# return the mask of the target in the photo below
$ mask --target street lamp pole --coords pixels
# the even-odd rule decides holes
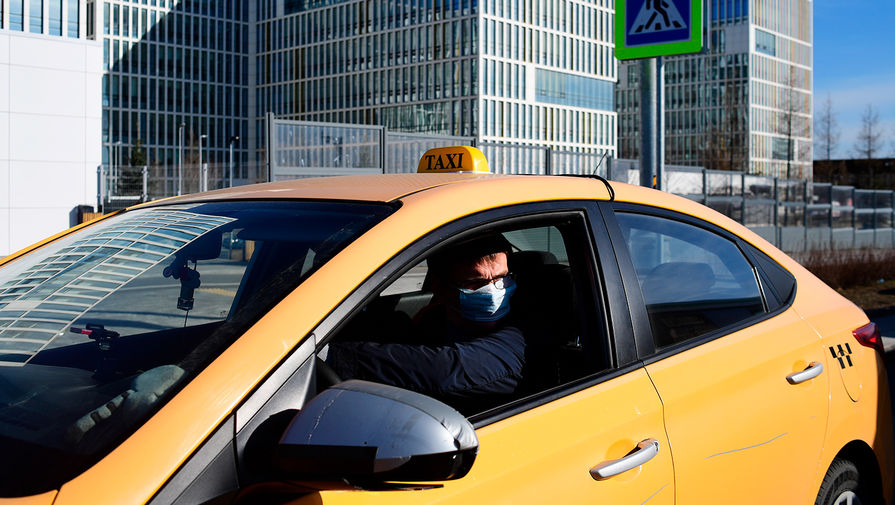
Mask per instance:
[[[234,172],[233,157],[233,143],[239,141],[239,136],[231,136],[229,140],[229,187],[233,187],[233,176]]]
[[[202,134],[199,138],[199,154],[200,182],[200,192],[207,191],[207,171],[203,162],[202,150],[203,140],[207,138],[207,134]]]
[[[179,155],[178,160],[178,179],[177,194],[178,196],[182,194],[183,170],[183,131],[185,126],[186,126],[185,122],[180,122],[178,129],[178,151]]]
[[[112,168],[110,171],[110,181],[115,181],[115,188],[118,189],[118,173],[120,169],[121,162],[120,161],[121,148],[122,142],[119,140],[114,143],[113,149],[113,158],[111,161]],[[117,146],[117,149],[114,148]]]

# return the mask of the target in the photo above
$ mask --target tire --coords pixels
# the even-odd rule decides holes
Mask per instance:
[[[865,484],[857,467],[853,462],[843,459],[835,459],[826,474],[821,485],[815,505],[874,505],[865,488]]]

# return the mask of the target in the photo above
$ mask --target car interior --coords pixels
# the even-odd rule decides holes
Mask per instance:
[[[513,250],[508,256],[508,266],[515,278],[517,287],[511,302],[512,314],[523,315],[523,331],[526,342],[526,361],[522,383],[512,396],[495,395],[484,402],[479,401],[452,405],[468,416],[479,416],[490,410],[526,397],[543,392],[601,370],[606,359],[605,349],[585,332],[588,328],[583,323],[577,284],[573,269],[583,269],[576,251],[567,251],[569,230],[561,225],[510,229],[503,232],[503,236],[512,244]],[[338,332],[333,339],[370,340],[380,342],[407,343],[418,342],[420,337],[411,330],[413,321],[433,298],[425,259],[418,262],[383,289],[357,312]],[[321,377],[324,384],[336,379]]]

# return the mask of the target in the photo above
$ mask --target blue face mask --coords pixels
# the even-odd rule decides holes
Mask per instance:
[[[507,277],[501,281],[487,284],[475,290],[459,288],[459,305],[461,316],[469,320],[479,322],[491,322],[499,320],[510,311],[510,299],[517,286],[511,278]]]

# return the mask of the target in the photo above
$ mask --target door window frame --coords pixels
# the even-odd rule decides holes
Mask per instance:
[[[602,207],[607,228],[627,293],[634,322],[634,336],[638,355],[646,365],[736,332],[777,316],[791,307],[794,297],[794,293],[783,303],[773,303],[778,298],[771,286],[768,276],[754,256],[757,252],[757,248],[741,237],[728,230],[700,218],[663,208],[646,205],[621,202],[606,203]],[[666,219],[697,227],[730,241],[752,268],[755,273],[760,293],[765,307],[777,306],[774,309],[745,318],[736,323],[661,349],[656,348],[648,313],[630,252],[616,216],[616,212],[637,214]]]
[[[600,290],[589,287],[593,313],[589,325],[595,322],[603,328],[592,328],[590,333],[604,340],[602,344],[609,354],[609,360],[604,371],[515,402],[485,418],[475,419],[474,426],[478,428],[586,388],[614,376],[640,366],[636,361],[633,338],[630,328],[627,302],[623,297],[615,296],[614,289],[622,284],[617,264],[611,254],[597,254],[597,251],[611,251],[609,239],[599,211],[591,200],[558,200],[522,204],[493,209],[462,217],[436,228],[406,247],[387,261],[365,280],[325,317],[302,342],[312,339],[316,348],[321,348],[355,312],[375,298],[383,289],[447,240],[456,240],[475,233],[484,227],[498,224],[502,227],[509,226],[515,222],[528,223],[534,220],[554,221],[562,216],[580,216],[583,226],[582,231],[589,233],[587,250],[580,256],[588,261],[592,286],[596,285]],[[298,357],[294,352],[272,371],[246,399],[237,411],[237,430],[251,423],[248,419],[266,410],[262,407],[269,402],[276,403],[275,396],[282,386],[310,356],[303,353]],[[296,349],[308,347],[299,344]],[[580,310],[588,310],[583,304]]]

